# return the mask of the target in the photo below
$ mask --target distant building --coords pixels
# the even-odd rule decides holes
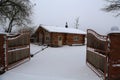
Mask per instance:
[[[115,26],[113,26],[112,28],[111,26],[111,31],[119,31],[119,27]]]
[[[114,26],[112,27],[111,27],[110,31],[107,32],[107,34],[112,33],[120,33],[119,27],[115,26]]]
[[[31,42],[36,42],[42,45],[43,44],[45,44],[51,46],[60,46],[65,45],[80,44],[84,44],[85,42],[85,37],[86,33],[85,32],[78,29],[70,28],[61,27],[49,26],[39,26],[35,32],[31,37]]]

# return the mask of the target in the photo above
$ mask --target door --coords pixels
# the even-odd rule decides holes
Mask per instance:
[[[38,43],[42,45],[44,44],[44,34],[45,33],[41,32],[40,31],[39,35],[38,39],[39,37]]]
[[[43,43],[43,36],[40,32],[39,35],[39,40],[38,42],[41,46]]]
[[[58,36],[58,46],[62,46],[62,36]]]

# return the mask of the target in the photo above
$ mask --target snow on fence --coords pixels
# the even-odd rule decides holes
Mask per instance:
[[[1,35],[4,37],[0,37],[0,41],[1,39],[3,43],[4,44],[0,45],[1,46],[1,50],[3,50],[0,54],[0,55],[4,55],[0,60],[0,61],[3,60],[2,63],[0,62],[1,65],[4,66],[5,71],[6,70],[13,68],[26,61],[30,59],[30,37],[29,33],[22,33],[12,36],[10,36],[5,34]]]
[[[103,36],[96,33],[95,31],[88,29],[87,32],[87,49],[86,53],[87,51],[86,61],[89,67],[96,73],[101,77],[103,77],[104,80],[120,80],[120,33],[111,33],[106,36]]]

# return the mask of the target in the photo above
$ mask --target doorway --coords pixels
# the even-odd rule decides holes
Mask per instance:
[[[58,36],[58,46],[62,46],[62,36]]]

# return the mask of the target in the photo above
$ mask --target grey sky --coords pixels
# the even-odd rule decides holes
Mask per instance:
[[[115,14],[103,12],[103,11],[100,9],[104,7],[106,3],[105,0],[30,0],[34,3],[36,3],[36,5],[33,9],[34,12],[32,17],[33,21],[34,24],[38,26],[40,24],[56,26],[64,27],[66,22],[68,22],[69,27],[74,27],[75,21],[76,18],[79,17],[79,28],[82,30],[86,31],[86,29],[91,28],[95,30],[100,33],[104,33],[103,34],[109,31],[112,26],[118,26],[120,29],[120,17],[115,17],[114,18]]]

